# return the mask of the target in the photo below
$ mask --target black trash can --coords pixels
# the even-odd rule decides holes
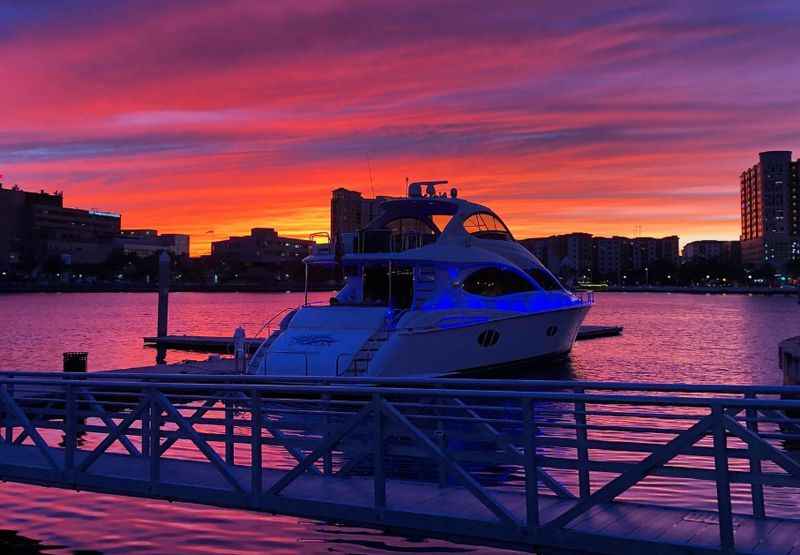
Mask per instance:
[[[88,353],[86,352],[63,352],[63,372],[87,372]]]

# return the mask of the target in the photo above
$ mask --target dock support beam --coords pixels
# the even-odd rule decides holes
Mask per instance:
[[[712,407],[713,423],[713,444],[715,463],[717,498],[717,510],[719,517],[719,523],[720,545],[722,553],[731,554],[735,552],[734,533],[733,527],[729,469],[728,470],[727,438],[723,420],[724,410],[720,405]]]
[[[165,337],[168,332],[168,302],[170,279],[170,255],[165,251],[160,252],[159,260],[158,285],[159,283],[158,299],[157,337]],[[166,349],[160,346],[157,351],[157,363],[160,364],[164,363],[166,355]]]
[[[372,402],[375,420],[374,437],[374,473],[373,477],[374,483],[374,507],[380,511],[386,508],[386,486],[384,462],[384,423],[382,405],[382,398],[378,395],[372,395]]]

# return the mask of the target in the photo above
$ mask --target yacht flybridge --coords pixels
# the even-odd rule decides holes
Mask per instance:
[[[345,286],[325,305],[306,304],[288,313],[278,328],[262,344],[249,364],[249,373],[267,375],[354,376],[385,376],[408,377],[435,376],[523,365],[535,359],[563,356],[570,351],[582,322],[594,299],[569,293],[535,256],[517,242],[501,219],[491,209],[459,198],[455,188],[448,195],[435,191],[444,181],[410,183],[407,197],[384,201],[381,215],[356,233],[343,233],[324,244],[317,244],[305,261],[307,269],[315,265],[335,265],[345,278]]]

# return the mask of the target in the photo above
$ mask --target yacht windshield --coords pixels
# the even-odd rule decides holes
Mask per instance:
[[[463,290],[471,294],[489,297],[495,297],[517,293],[533,291],[534,287],[530,282],[520,275],[513,271],[505,269],[492,267],[478,270],[468,276],[463,282]]]
[[[543,289],[548,291],[559,290],[563,288],[556,279],[545,269],[537,267],[526,270],[527,274],[531,276],[539,285]]]
[[[491,213],[487,212],[477,212],[466,218],[463,225],[466,231],[471,235],[482,239],[499,240],[513,240],[511,233],[502,221],[498,217]]]

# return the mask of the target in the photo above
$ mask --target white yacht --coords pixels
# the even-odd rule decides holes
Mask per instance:
[[[502,220],[489,208],[459,198],[455,188],[448,195],[435,192],[445,181],[410,183],[407,197],[384,201],[381,215],[357,233],[347,233],[316,246],[305,260],[307,292],[309,271],[317,264],[336,268],[344,275],[345,286],[325,305],[306,304],[287,313],[277,330],[270,334],[249,362],[248,373],[266,375],[429,377],[497,369],[568,354],[594,298],[569,293],[533,254],[516,241]]]

